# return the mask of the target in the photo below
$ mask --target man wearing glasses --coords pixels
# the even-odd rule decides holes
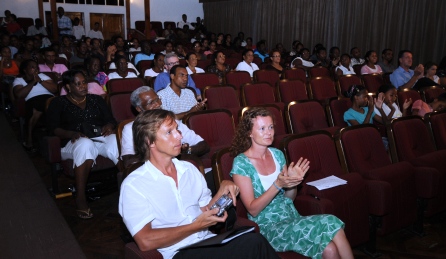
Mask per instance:
[[[166,70],[166,72],[159,73],[154,83],[154,90],[157,92],[165,88],[169,85],[171,81],[170,74],[170,70],[173,66],[178,65],[180,64],[178,56],[174,53],[167,53],[164,59],[165,64],[164,67]],[[192,87],[195,91],[197,100],[201,100],[201,91],[195,85],[195,84],[190,75],[188,75],[187,80],[187,86]]]

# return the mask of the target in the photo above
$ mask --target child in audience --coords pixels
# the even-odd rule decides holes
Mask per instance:
[[[384,104],[383,102],[382,108],[386,116],[386,120],[390,120],[394,118],[398,118],[407,115],[407,111],[412,103],[412,99],[411,98],[404,100],[403,106],[403,110],[401,113],[401,111],[395,101],[396,101],[397,97],[397,92],[396,87],[390,84],[385,84],[380,86],[378,93],[383,93],[384,95]],[[381,117],[379,110],[375,107],[374,109],[377,116]]]
[[[345,53],[341,55],[340,60],[340,65],[337,67],[336,67],[335,71],[338,76],[352,74],[356,74],[351,64],[351,56],[346,53]]]
[[[377,53],[375,51],[371,50],[368,50],[365,56],[365,66],[364,64],[361,68],[361,74],[363,75],[365,74],[384,73],[379,65],[377,65],[378,59]]]
[[[360,51],[358,47],[353,47],[350,54],[351,56],[351,64],[352,66],[356,65],[360,65],[364,63],[365,61],[365,60],[361,58],[361,56]]]
[[[382,123],[386,122],[386,116],[382,108],[384,100],[384,94],[380,93],[377,98],[373,99],[371,95],[370,97],[367,90],[364,86],[360,85],[351,85],[349,90],[344,94],[351,99],[352,103],[352,107],[344,113],[344,120],[349,126],[363,124],[372,123],[374,119]],[[375,106],[381,114],[379,117],[374,111]]]
[[[445,109],[446,107],[446,93],[442,93],[432,102],[428,104],[422,101],[423,100],[418,100],[413,103],[412,109],[412,113],[413,115],[417,115],[423,117],[427,113],[437,111],[441,111]]]

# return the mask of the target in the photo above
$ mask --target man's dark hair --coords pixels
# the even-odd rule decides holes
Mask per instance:
[[[386,54],[388,50],[389,51],[393,51],[391,50],[393,49],[387,48],[382,51],[382,55]]]
[[[405,53],[410,53],[411,54],[413,53],[409,50],[406,49],[404,50],[399,51],[398,55],[398,59],[402,58]]]
[[[179,68],[183,68],[186,69],[184,66],[180,65],[177,65],[173,66],[170,70],[170,74],[176,75],[174,74],[176,74],[176,70]]]

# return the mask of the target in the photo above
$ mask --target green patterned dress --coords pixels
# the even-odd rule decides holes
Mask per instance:
[[[316,258],[322,258],[322,252],[335,235],[339,229],[344,228],[344,223],[339,219],[332,215],[323,215],[301,216],[296,210],[292,200],[279,193],[271,202],[268,206],[263,209],[255,218],[248,213],[248,218],[259,225],[261,234],[264,235],[276,251],[280,252],[287,251],[294,251],[309,257]],[[250,177],[253,184],[254,194],[256,199],[265,192],[255,168],[247,157],[243,154],[239,154],[234,160],[232,170],[230,175],[237,174],[244,176]],[[286,163],[283,153],[279,150],[270,147],[269,149],[280,166],[280,171]]]

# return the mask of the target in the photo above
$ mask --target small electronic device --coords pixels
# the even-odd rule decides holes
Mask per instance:
[[[232,199],[228,196],[229,195],[223,194],[215,203],[215,204],[210,207],[210,210],[217,208],[219,208],[219,210],[216,216],[221,217],[224,215],[224,211],[232,205],[233,203]]]

